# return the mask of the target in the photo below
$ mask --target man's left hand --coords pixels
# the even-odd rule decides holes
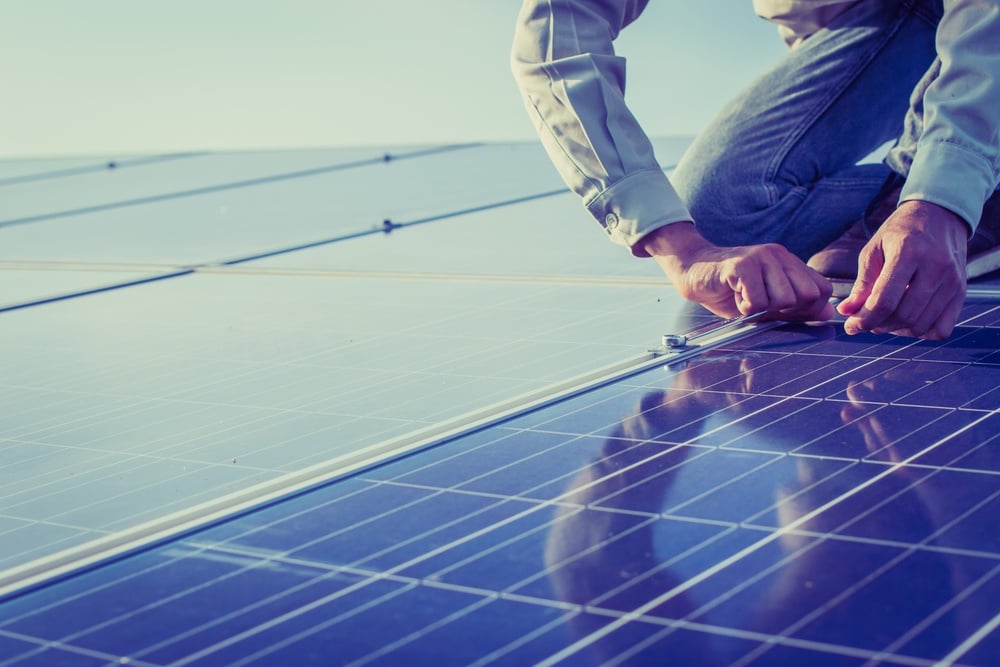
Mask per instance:
[[[951,334],[963,305],[966,287],[966,253],[969,228],[962,219],[947,209],[926,201],[904,201],[882,224],[860,254],[858,276],[851,293],[838,307],[840,314],[848,316],[844,327],[848,335],[868,331],[875,333],[890,333],[932,340],[942,340]]]

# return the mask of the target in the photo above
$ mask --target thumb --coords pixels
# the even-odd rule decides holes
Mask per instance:
[[[863,250],[859,258],[859,271],[851,292],[836,308],[841,315],[850,316],[855,314],[861,309],[871,293],[876,280],[881,273],[885,262],[885,257],[880,245],[875,245],[869,253]]]

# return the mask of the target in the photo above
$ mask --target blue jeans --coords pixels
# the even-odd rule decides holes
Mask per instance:
[[[935,30],[943,12],[941,0],[864,0],[840,16],[834,23],[808,38],[725,107],[693,143],[670,178],[704,236],[719,246],[777,242],[805,260],[835,239],[858,219],[892,168],[905,176],[920,129],[919,93],[911,104],[911,94],[925,87],[936,74]],[[884,143],[899,139],[886,164],[856,164]]]

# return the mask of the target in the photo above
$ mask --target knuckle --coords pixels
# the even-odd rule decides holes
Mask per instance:
[[[894,311],[893,306],[882,298],[875,298],[870,304],[866,304],[871,315],[872,319],[883,320],[887,319]]]
[[[882,320],[875,328],[878,332],[883,333],[889,332],[890,333],[894,333],[909,329],[907,324],[894,319]]]
[[[902,242],[898,248],[895,254],[896,257],[899,262],[905,264],[910,264],[914,263],[920,259],[923,253],[911,242]]]
[[[768,304],[766,300],[762,299],[757,295],[753,293],[744,293],[742,300],[747,307],[754,310],[767,308]]]
[[[769,305],[769,310],[780,310],[792,308],[798,305],[798,300],[792,295],[783,295],[775,298]]]
[[[782,257],[787,251],[784,247],[779,244],[773,243],[766,243],[760,246],[759,246],[763,252],[776,257]]]
[[[797,281],[799,282],[793,283],[795,292],[798,296],[799,300],[811,302],[819,298],[821,294],[819,285],[818,285],[811,281]]]
[[[727,267],[730,272],[737,274],[742,274],[757,263],[752,255],[741,255],[734,258],[729,262]]]
[[[958,275],[956,264],[948,257],[935,254],[922,258],[922,262],[928,269],[941,276],[946,282],[954,282]]]
[[[825,294],[824,286],[818,285],[814,283],[809,283],[802,289],[802,296],[804,300],[811,303],[828,300],[830,294],[829,293]],[[832,292],[832,288],[828,288],[831,294]]]

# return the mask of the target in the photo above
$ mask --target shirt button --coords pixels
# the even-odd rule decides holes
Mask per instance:
[[[609,232],[617,228],[619,222],[619,218],[613,213],[608,213],[605,218],[605,225]]]

